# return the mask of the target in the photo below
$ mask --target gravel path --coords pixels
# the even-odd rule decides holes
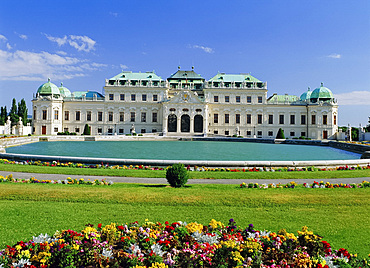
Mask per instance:
[[[0,171],[0,176],[6,176],[13,173],[13,177],[21,179],[28,179],[32,177],[42,180],[46,179],[55,180],[63,180],[69,177],[75,179],[79,179],[81,178],[93,180],[98,179],[100,180],[105,178],[107,181],[111,181],[117,183],[131,183],[154,184],[168,184],[165,178],[148,178],[126,177],[95,176],[74,175],[54,174],[25,173],[18,172]],[[321,179],[254,179],[248,180],[244,179],[192,179],[188,181],[188,184],[240,184],[243,182],[250,182],[262,184],[265,183],[267,184],[272,183],[287,183],[291,181],[294,181],[299,184],[308,183],[312,183],[316,180],[317,181],[321,181]],[[332,183],[360,183],[365,180],[370,182],[370,177],[364,177],[360,178],[344,178],[322,179],[325,183],[328,181]]]

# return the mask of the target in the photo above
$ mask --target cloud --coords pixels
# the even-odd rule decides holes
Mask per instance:
[[[12,49],[12,47],[8,42],[6,45],[8,50]]]
[[[198,45],[194,45],[192,46],[191,47],[191,48],[200,49],[207,53],[214,53],[214,49],[210,48],[211,47],[206,47]]]
[[[96,41],[95,41],[90,38],[86,36],[80,36],[72,35],[61,37],[55,37],[45,34],[48,40],[54,42],[58,44],[58,46],[62,46],[66,44],[68,44],[79,51],[91,52],[90,51],[95,49],[94,47],[96,43]]]
[[[28,36],[23,34],[20,34],[16,32],[13,32],[21,38],[21,39],[26,40],[28,39]]]
[[[0,34],[0,41],[5,41],[3,42],[7,41],[7,38],[3,35]]]
[[[109,12],[109,15],[116,17],[118,16],[118,13],[113,12]]]
[[[326,56],[326,57],[335,59],[339,59],[343,56],[341,54],[333,53],[331,54]]]
[[[370,105],[370,91],[353,91],[351,92],[344,93],[338,94],[334,94],[334,99],[335,97],[338,101],[338,104],[341,105]]]
[[[87,60],[72,57],[62,56],[42,51],[42,52],[17,51],[13,52],[9,52],[4,50],[0,50],[0,74],[1,72],[0,80],[8,80],[13,81],[17,80],[38,81],[44,81],[49,77],[56,79],[71,79],[75,77],[87,76],[89,71],[94,71],[107,66],[106,64],[91,63]]]
[[[123,70],[128,69],[130,68],[126,65],[120,64],[120,68]]]
[[[57,51],[56,53],[60,55],[65,56],[67,55],[67,53],[63,51]]]

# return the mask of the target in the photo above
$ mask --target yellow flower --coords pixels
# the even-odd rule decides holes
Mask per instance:
[[[194,222],[187,224],[186,228],[189,233],[193,233],[197,231],[200,233],[203,231],[203,225],[201,224],[195,223],[197,222]]]
[[[209,224],[213,229],[215,229],[219,226],[222,227],[222,223],[219,221],[214,220],[216,219],[212,219]]]

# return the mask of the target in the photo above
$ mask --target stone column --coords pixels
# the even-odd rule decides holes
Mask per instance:
[[[181,115],[178,115],[177,118],[177,133],[181,133]]]
[[[167,134],[168,118],[166,114],[163,118],[162,128],[163,136],[166,136]]]
[[[191,115],[190,118],[190,134],[193,135],[194,135],[194,115]]]

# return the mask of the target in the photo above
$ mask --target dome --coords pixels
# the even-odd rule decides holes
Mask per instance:
[[[71,97],[71,93],[69,89],[65,87],[63,87],[63,83],[61,83],[61,86],[59,88],[60,94],[64,97]]]
[[[316,102],[322,100],[320,101],[325,101],[333,99],[333,95],[330,89],[327,88],[323,86],[323,84],[322,82],[320,87],[315,89],[312,93],[310,97],[310,99],[312,102]]]
[[[47,83],[45,83],[38,88],[37,93],[41,95],[60,95],[60,92],[57,86],[54,84],[50,82],[50,78],[49,78]]]
[[[303,101],[309,100],[311,96],[312,92],[311,93],[310,88],[308,88],[308,91],[303,93],[300,97],[300,100]]]

